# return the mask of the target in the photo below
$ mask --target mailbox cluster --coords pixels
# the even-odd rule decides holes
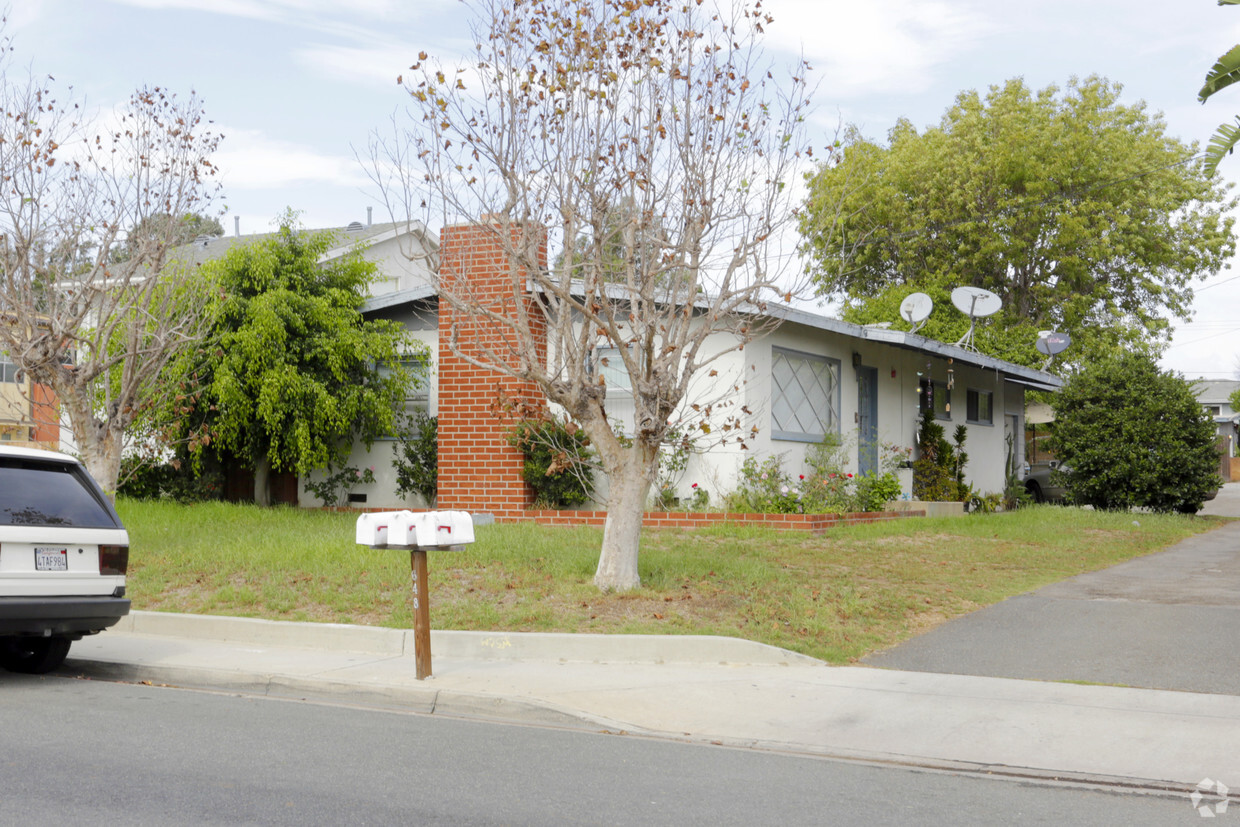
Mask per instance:
[[[475,541],[473,521],[469,512],[451,511],[416,513],[405,510],[364,514],[358,517],[356,525],[356,543],[370,547],[409,550],[410,556],[416,666],[417,679],[421,680],[431,676],[430,626],[427,551],[457,549]]]
[[[363,514],[358,517],[356,528],[356,543],[374,548],[397,548],[401,549],[420,548],[447,549],[474,542],[474,528],[471,514],[463,511],[445,511],[416,513],[404,510]]]

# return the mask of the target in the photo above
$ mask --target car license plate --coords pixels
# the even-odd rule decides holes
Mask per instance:
[[[67,548],[35,547],[35,566],[37,571],[67,571],[68,567],[67,560]]]

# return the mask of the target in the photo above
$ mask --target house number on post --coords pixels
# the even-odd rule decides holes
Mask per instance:
[[[356,543],[376,549],[409,549],[410,557],[416,667],[417,679],[422,680],[432,675],[431,657],[427,550],[458,550],[466,544],[475,542],[471,514],[461,511],[426,512],[417,514],[406,510],[359,515],[356,527]]]

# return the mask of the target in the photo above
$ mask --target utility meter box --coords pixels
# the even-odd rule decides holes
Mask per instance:
[[[376,548],[423,548],[448,549],[475,542],[474,528],[471,514],[463,511],[435,511],[419,513],[404,510],[363,514],[358,517],[356,525],[356,543]]]

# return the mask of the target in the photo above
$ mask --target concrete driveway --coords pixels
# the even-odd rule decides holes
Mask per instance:
[[[1142,687],[1240,695],[1240,522],[1231,522],[1214,531],[1189,538],[1171,549],[1058,583],[961,617],[903,644],[865,658],[867,665],[913,671],[1061,681],[1081,681]],[[1240,517],[1240,483],[1228,483],[1202,513]]]

